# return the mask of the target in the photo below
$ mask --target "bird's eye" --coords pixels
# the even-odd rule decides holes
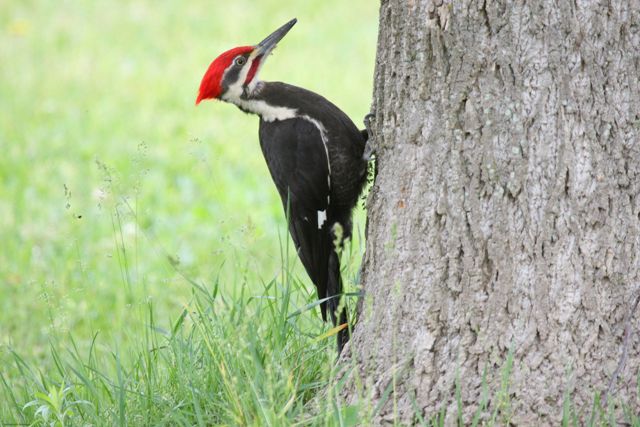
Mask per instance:
[[[235,60],[236,65],[242,66],[246,63],[246,59],[244,57],[240,56],[238,56]]]

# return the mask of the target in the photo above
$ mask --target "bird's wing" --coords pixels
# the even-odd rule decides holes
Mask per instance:
[[[307,272],[317,288],[319,298],[327,297],[327,286],[328,264],[333,246],[329,229],[331,214],[329,207],[330,181],[330,169],[328,156],[320,129],[313,123],[301,117],[280,121],[266,122],[261,120],[260,131],[261,147],[273,180],[280,194],[285,211],[289,216],[289,229],[300,258]],[[320,306],[323,317],[326,321],[326,302]]]
[[[293,197],[300,206],[310,210],[321,211],[327,208],[329,203],[328,198],[330,187],[328,157],[320,130],[311,122],[301,118],[294,118],[282,121],[261,122],[260,133],[261,146],[272,177],[284,201],[288,193]]]

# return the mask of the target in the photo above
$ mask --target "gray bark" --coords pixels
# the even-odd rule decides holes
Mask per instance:
[[[382,0],[374,95],[378,174],[370,195],[366,253],[363,265],[364,300],[346,357],[353,368],[346,394],[350,401],[372,400],[373,408],[390,386],[390,396],[372,422],[378,424],[396,417],[408,424],[415,422],[416,412],[427,418],[446,408],[448,425],[457,419],[456,385],[459,381],[465,424],[476,412],[481,400],[483,373],[489,386],[489,412],[499,409],[502,422],[533,425],[556,424],[562,419],[564,398],[569,395],[580,420],[589,415],[595,394],[604,390],[621,354],[625,316],[640,285],[640,147],[637,141],[640,127],[640,1],[502,1]],[[626,367],[618,378],[615,397],[638,410],[639,320],[635,314]],[[511,348],[514,354],[508,394],[498,399],[501,370]]]

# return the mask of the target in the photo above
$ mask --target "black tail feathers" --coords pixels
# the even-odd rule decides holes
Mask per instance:
[[[307,272],[317,288],[317,294],[319,299],[331,298],[320,304],[321,314],[324,322],[330,317],[334,326],[346,324],[348,319],[346,307],[340,308],[341,296],[343,289],[340,268],[340,252],[345,238],[351,237],[351,225],[349,217],[333,222],[334,226],[330,230],[326,226],[321,229],[306,219],[311,213],[301,214],[293,210],[290,222],[290,232],[296,246],[297,252]],[[348,327],[345,327],[337,333],[337,346],[339,353],[349,339]]]
[[[341,298],[339,297],[342,293],[342,282],[340,270],[340,263],[339,254],[333,249],[329,258],[328,273],[327,296],[334,297],[328,301],[328,307],[332,321],[334,326],[343,325],[346,326],[337,333],[337,345],[339,354],[350,338],[349,329],[347,324],[348,320],[346,305],[343,303],[341,307]]]

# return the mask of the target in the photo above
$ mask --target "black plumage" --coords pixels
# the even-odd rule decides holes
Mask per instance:
[[[296,111],[295,117],[283,120],[260,120],[260,144],[270,172],[281,198],[284,210],[289,212],[289,230],[300,258],[308,274],[315,285],[320,299],[335,297],[320,304],[323,319],[327,321],[327,310],[334,324],[344,324],[347,319],[346,310],[336,313],[342,288],[339,257],[334,246],[337,237],[334,232],[336,223],[340,224],[340,234],[343,239],[351,237],[352,231],[351,215],[366,180],[367,163],[362,157],[366,140],[365,136],[341,110],[323,97],[307,90],[286,84],[263,82],[256,92],[256,98],[266,101],[270,105],[290,108]],[[348,332],[344,330],[338,334],[339,348],[348,340]],[[327,218],[322,221],[322,211]]]

